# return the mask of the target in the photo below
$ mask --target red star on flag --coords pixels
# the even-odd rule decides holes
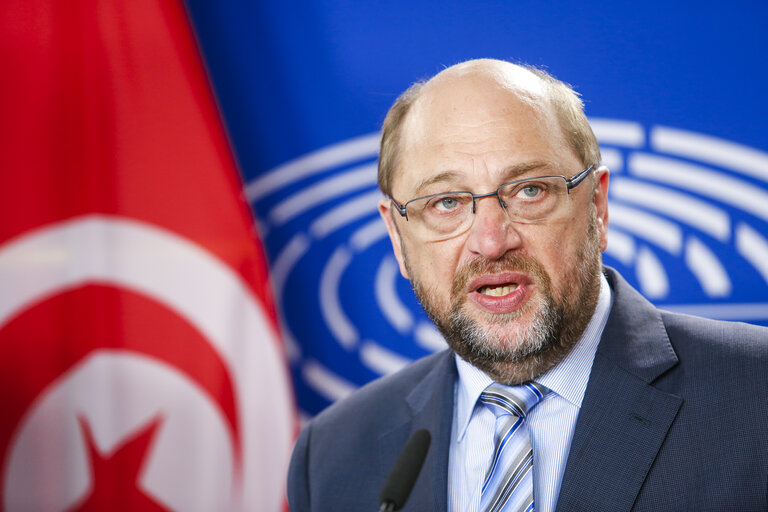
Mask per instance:
[[[262,510],[272,512],[285,509],[284,483],[291,447],[297,428],[294,401],[270,290],[267,261],[242,191],[238,170],[182,0],[76,0],[64,3],[41,0],[7,0],[0,11],[0,153],[3,163],[0,209],[0,376],[5,392],[0,399],[0,507],[4,510]]]
[[[106,510],[139,510],[149,512],[169,512],[169,510],[143,491],[140,487],[141,470],[146,462],[149,447],[155,437],[156,431],[162,423],[162,418],[156,418],[128,439],[111,454],[105,455],[98,449],[88,422],[85,418],[79,418],[83,434],[89,450],[92,478],[92,490],[83,503],[72,508],[70,512],[98,512]]]

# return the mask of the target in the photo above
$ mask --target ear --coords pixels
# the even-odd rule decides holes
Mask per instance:
[[[609,220],[608,205],[608,201],[609,169],[604,166],[600,166],[595,173],[597,179],[594,192],[594,201],[596,213],[598,230],[600,234],[600,247],[601,251],[605,251],[607,244],[607,232]]]
[[[381,216],[386,225],[394,253],[399,265],[401,274],[404,278],[409,279],[404,260],[404,256],[402,250],[401,239],[399,231],[395,223],[394,215],[399,215],[399,213],[394,212],[392,202],[388,199],[381,199],[378,204],[378,209]]]

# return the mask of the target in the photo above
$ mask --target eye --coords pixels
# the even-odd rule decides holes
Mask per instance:
[[[443,197],[436,201],[435,206],[438,210],[449,211],[454,209],[460,204],[456,197]]]
[[[519,196],[525,199],[531,199],[535,198],[542,193],[543,190],[541,186],[536,184],[528,184],[520,189],[518,193]]]
[[[464,194],[450,193],[430,197],[425,204],[425,212],[434,215],[438,215],[455,214],[462,211],[468,200],[471,204],[471,195],[467,195],[466,198]]]

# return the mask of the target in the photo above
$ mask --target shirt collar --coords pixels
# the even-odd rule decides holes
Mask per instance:
[[[611,290],[606,278],[601,271],[600,278],[600,290],[597,304],[591,320],[585,329],[579,341],[564,359],[557,365],[535,380],[580,409],[588,382],[595,354],[611,308]]]
[[[456,415],[458,430],[458,435],[457,440],[461,441],[465,434],[471,418],[480,395],[493,381],[486,374],[457,355],[455,355],[456,363],[459,377],[456,395]]]
[[[568,355],[558,364],[536,380],[543,385],[575,406],[580,408],[583,399],[597,347],[611,308],[611,290],[605,277],[601,272],[599,297],[594,313],[580,339]],[[456,415],[458,430],[458,442],[463,439],[480,395],[493,381],[486,374],[457,355],[455,357],[459,377],[456,393]]]

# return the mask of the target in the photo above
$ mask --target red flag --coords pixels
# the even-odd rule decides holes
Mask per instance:
[[[173,0],[85,1],[7,0],[0,11],[0,256],[0,445],[2,510],[281,510],[284,506],[284,475],[297,420],[269,289],[266,261],[253,229],[236,168],[183,5]]]

